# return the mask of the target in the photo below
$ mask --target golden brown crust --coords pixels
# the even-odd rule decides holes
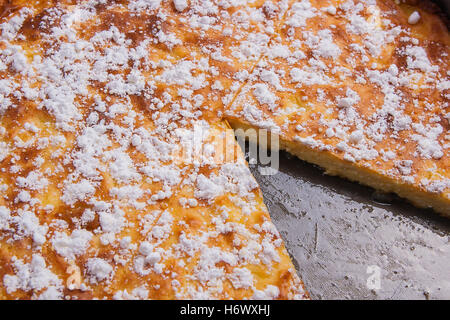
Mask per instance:
[[[0,299],[58,298],[83,299],[104,298],[131,299],[214,298],[218,299],[269,298],[287,299],[308,297],[263,202],[262,196],[224,118],[237,127],[269,128],[281,137],[282,147],[304,159],[322,165],[332,174],[339,174],[383,190],[396,192],[422,206],[430,206],[445,214],[449,208],[448,107],[448,32],[436,14],[390,1],[263,1],[245,2],[136,0],[128,1],[4,1],[0,3],[0,166]]]
[[[399,6],[392,1],[377,1],[375,5],[349,5],[339,1],[311,1],[312,5],[306,9],[292,7],[288,12],[286,22],[273,46],[289,51],[282,56],[275,56],[276,52],[269,51],[254,70],[252,78],[242,89],[228,112],[231,121],[236,126],[266,127],[280,136],[282,145],[303,159],[320,165],[331,173],[340,175],[387,192],[395,192],[421,207],[430,207],[445,215],[449,215],[450,202],[449,120],[448,88],[449,34],[441,19],[436,15],[408,5]],[[416,9],[420,17],[419,21],[409,21]],[[309,11],[308,18],[298,24],[299,15],[305,15]],[[280,83],[274,86],[273,81],[277,76]]]
[[[181,31],[186,18],[171,6],[154,6],[158,1],[119,1],[95,4],[68,2],[42,3],[9,2],[3,4],[2,27],[0,46],[1,61],[5,66],[0,72],[3,89],[0,123],[1,172],[0,183],[3,193],[0,201],[0,299],[64,298],[69,299],[172,299],[176,298],[219,299],[268,298],[288,299],[308,297],[277,231],[271,222],[261,195],[229,128],[221,119],[220,108],[225,95],[233,96],[241,82],[232,80],[243,58],[224,59],[214,46],[225,40],[220,29],[215,28],[203,33],[195,28],[187,32]],[[216,50],[215,60],[209,61],[210,50]],[[235,30],[244,36],[251,34],[235,26]],[[224,16],[236,9],[220,10]],[[230,46],[241,42],[233,40]]]

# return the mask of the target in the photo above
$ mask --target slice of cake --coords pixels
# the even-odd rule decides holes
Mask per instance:
[[[448,151],[450,146],[449,69],[450,37],[445,25],[439,16],[416,7],[397,4],[393,1],[296,1],[287,12],[279,33],[271,42],[268,50],[257,64],[250,78],[226,113],[233,128],[265,128],[279,136],[281,147],[307,161],[323,167],[328,174],[339,175],[386,192],[394,192],[418,206],[430,208],[446,216],[450,216],[450,160]]]
[[[111,2],[83,1],[76,5],[71,2],[2,2],[0,31],[0,299],[299,299],[308,297],[296,272],[280,236],[271,222],[259,189],[226,122],[221,120],[219,109],[226,94],[232,98],[243,82],[233,75],[240,70],[235,65],[247,63],[240,57],[221,62],[217,49],[213,53],[211,44],[188,40],[195,33],[183,33],[181,2],[165,2],[165,7],[158,1]],[[224,16],[223,22],[243,35],[247,34],[229,22],[226,9],[219,10]],[[231,64],[222,74],[219,65],[210,63],[213,57],[221,63]]]

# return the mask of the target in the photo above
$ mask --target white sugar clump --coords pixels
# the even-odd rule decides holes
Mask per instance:
[[[409,16],[408,21],[408,23],[413,25],[417,24],[420,20],[421,16],[420,16],[419,12],[415,11]]]
[[[181,12],[185,10],[186,9],[188,5],[187,0],[174,0],[173,2],[175,7],[177,11]]]

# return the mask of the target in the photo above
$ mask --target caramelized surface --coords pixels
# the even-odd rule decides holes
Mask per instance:
[[[192,298],[207,299],[278,298],[287,299],[307,297],[281,239],[269,217],[260,192],[226,123],[220,118],[222,101],[240,87],[240,81],[233,78],[240,65],[248,62],[243,58],[214,62],[209,47],[199,46],[205,37],[211,43],[220,40],[221,30],[212,30],[203,35],[197,29],[182,33],[183,14],[175,12],[169,2],[156,6],[157,2],[135,1],[103,4],[87,3],[3,4],[1,50],[2,72],[1,138],[0,259],[0,295],[3,299],[54,298],[85,299],[97,298],[152,299]],[[249,33],[236,27],[236,32]],[[227,10],[217,9],[226,16]]]
[[[288,10],[279,35],[271,44],[227,113],[234,127],[251,127],[267,128],[280,136],[282,146],[305,160],[321,165],[330,173],[346,177],[388,192],[395,192],[422,207],[431,207],[445,215],[450,215],[449,103],[449,33],[438,16],[411,5],[398,5],[391,1],[299,1]],[[408,22],[413,12],[421,17],[415,24]]]
[[[0,297],[4,299],[53,298],[83,299],[256,298],[308,298],[282,242],[270,219],[257,184],[250,173],[226,120],[238,127],[268,128],[282,138],[282,146],[309,161],[319,163],[330,171],[408,197],[421,206],[432,206],[438,211],[448,214],[449,192],[448,32],[438,16],[411,5],[398,5],[391,1],[224,1],[182,1],[135,0],[131,1],[1,1],[0,15],[0,190]],[[420,19],[411,14],[418,9]]]

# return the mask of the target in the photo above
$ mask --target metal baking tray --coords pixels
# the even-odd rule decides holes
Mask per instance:
[[[418,209],[395,196],[379,194],[372,189],[340,178],[325,175],[322,170],[281,151],[279,172],[274,175],[261,175],[261,164],[250,165],[250,169],[259,183],[271,216],[283,239],[299,274],[313,299],[450,299],[450,220],[439,216],[430,210]]]
[[[450,299],[450,219],[443,218],[431,211],[416,208],[396,196],[380,194],[370,188],[339,178],[325,175],[322,170],[281,151],[279,169],[275,175],[261,175],[263,166],[259,163],[250,166],[251,171],[260,185],[271,216],[283,239],[299,274],[313,299]],[[437,2],[443,10],[450,13],[450,0]]]

